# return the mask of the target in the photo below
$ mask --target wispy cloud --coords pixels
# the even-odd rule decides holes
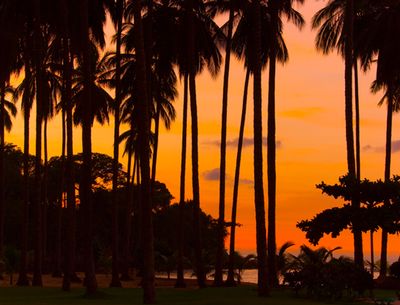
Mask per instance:
[[[209,170],[202,173],[202,176],[205,180],[210,181],[219,181],[220,177],[220,170],[219,168],[216,168]],[[254,184],[254,181],[250,179],[246,179],[244,178],[239,180],[239,184],[245,185],[249,185],[250,186]],[[233,184],[233,180],[235,180],[230,175],[226,173],[226,182],[230,184]]]
[[[240,184],[249,185],[253,185],[254,183],[254,181],[250,179],[240,179]]]
[[[366,152],[373,152],[380,153],[385,152],[386,147],[384,146],[373,146],[368,144],[363,147],[363,151]],[[400,140],[394,140],[396,141],[392,141],[392,147],[391,149],[392,153],[400,152]]]
[[[203,176],[204,179],[210,181],[219,181],[220,177],[220,169],[218,168],[214,168],[214,169],[207,171],[203,172],[202,176]]]

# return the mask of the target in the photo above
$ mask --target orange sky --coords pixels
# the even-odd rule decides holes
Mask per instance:
[[[277,138],[280,143],[277,153],[277,247],[289,240],[296,243],[295,252],[301,244],[307,243],[302,232],[295,227],[298,221],[314,216],[317,212],[341,203],[321,194],[314,186],[320,182],[335,183],[338,177],[346,173],[344,114],[344,68],[342,59],[335,54],[323,56],[314,49],[315,32],[311,31],[310,24],[311,16],[327,1],[307,1],[303,7],[298,7],[308,22],[301,33],[291,25],[286,25],[284,35],[290,54],[290,61],[284,66],[278,66],[276,95],[277,103]],[[200,189],[201,207],[217,218],[219,180],[210,180],[219,165],[219,147],[214,143],[220,140],[220,125],[223,73],[213,80],[206,72],[198,78],[197,87],[199,115]],[[371,95],[368,90],[375,74],[374,67],[371,72],[360,76],[362,163],[362,176],[371,179],[383,178],[386,109],[376,105],[382,95]],[[175,103],[177,118],[170,131],[161,130],[157,174],[157,179],[165,183],[175,197],[179,197],[180,147],[182,123],[182,93]],[[242,181],[239,192],[238,222],[242,224],[237,233],[237,248],[243,252],[255,252],[255,222],[252,179],[253,181],[252,146],[247,146],[243,152],[241,177]],[[234,59],[231,67],[229,96],[228,141],[234,141],[238,137],[244,77],[243,65]],[[103,127],[96,126],[93,131],[93,151],[106,153],[112,156],[113,128],[111,124]],[[227,167],[226,214],[230,218],[236,148],[230,144],[227,151]],[[49,146],[51,155],[60,154],[61,138],[60,117],[56,117],[49,125]],[[340,254],[352,255],[352,241],[350,233],[343,233],[336,241],[326,237],[321,240],[321,244],[330,248],[341,246]],[[22,118],[20,113],[13,129],[6,140],[23,147],[23,131]],[[252,138],[252,92],[250,89],[246,132],[246,138]],[[399,238],[389,237],[389,254],[392,260],[398,257],[397,245]],[[268,83],[267,69],[263,75],[263,115],[266,119],[266,108]],[[400,165],[398,155],[399,145],[393,145],[392,173],[397,173]],[[190,149],[189,145],[186,198],[191,198],[190,159]],[[396,115],[394,116],[393,141],[399,140],[398,131],[400,125]],[[369,238],[364,236],[364,256],[369,257]],[[80,131],[76,130],[75,152],[80,152]],[[266,154],[264,159],[265,193],[267,193]],[[376,237],[376,256],[378,252],[380,240]],[[264,134],[266,137],[266,120],[264,120]],[[178,91],[182,92],[182,83]]]

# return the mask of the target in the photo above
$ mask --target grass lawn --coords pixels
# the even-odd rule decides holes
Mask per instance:
[[[225,288],[187,289],[157,288],[157,304],[174,305],[189,305],[193,304],[212,305],[264,305],[268,304],[273,305],[311,305],[334,304],[342,305],[355,304],[364,304],[360,302],[353,303],[344,301],[332,303],[323,302],[301,298],[296,298],[290,291],[273,291],[270,298],[258,298],[254,286],[243,286],[235,288]],[[84,289],[75,289],[70,293],[66,293],[57,288],[36,288],[30,287],[18,288],[14,287],[12,288],[0,288],[0,305],[53,305],[62,304],[77,305],[96,304],[100,305],[104,304],[115,305],[142,304],[142,293],[141,289],[135,288],[128,288],[120,289],[116,288],[100,289],[100,295],[93,299],[83,297]],[[394,292],[378,293],[380,294],[394,296]]]

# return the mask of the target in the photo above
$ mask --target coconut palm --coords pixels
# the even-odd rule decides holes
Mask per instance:
[[[303,0],[287,0],[283,1],[275,0],[270,0],[268,4],[271,18],[271,46],[269,56],[269,75],[268,98],[268,124],[267,147],[268,177],[268,259],[269,281],[271,285],[278,286],[278,277],[276,267],[275,255],[276,251],[276,144],[275,93],[276,71],[277,52],[279,40],[278,39],[282,30],[281,26],[282,22],[281,18],[284,16],[296,26],[301,29],[304,24],[304,20],[299,12],[293,8],[293,3],[303,3]]]
[[[181,70],[189,76],[189,89],[191,116],[192,128],[191,127],[192,137],[192,178],[194,211],[194,233],[196,272],[198,279],[198,283],[200,287],[205,287],[205,275],[201,252],[202,248],[199,217],[200,213],[200,193],[198,163],[198,132],[197,109],[196,76],[201,70],[204,62],[208,65],[209,70],[215,75],[218,73],[221,57],[219,52],[215,45],[214,36],[218,32],[218,28],[207,16],[203,1],[188,0],[181,6],[183,15],[181,27],[186,27],[183,29],[183,36],[186,46],[186,54],[179,54],[187,59],[179,58],[178,63]],[[207,18],[208,23],[202,22],[202,18]]]
[[[227,31],[225,51],[224,79],[223,84],[222,110],[221,127],[220,161],[220,175],[219,196],[218,239],[216,258],[214,284],[216,286],[222,286],[223,282],[223,266],[224,242],[225,218],[225,188],[226,166],[226,144],[227,124],[228,102],[228,93],[229,79],[230,63],[233,28],[235,13],[235,5],[234,1],[226,1],[229,3],[216,3],[217,5],[222,6],[222,12],[227,4],[229,8],[229,18],[227,24]]]
[[[144,35],[141,12],[141,3],[138,1],[134,1],[134,19],[136,32],[135,39],[137,62],[137,66],[138,106],[140,113],[138,124],[138,141],[140,146],[139,157],[141,172],[141,188],[142,200],[141,204],[142,220],[142,234],[143,254],[144,258],[143,263],[143,278],[142,282],[143,292],[143,300],[145,304],[151,304],[155,302],[154,267],[154,254],[153,235],[152,214],[150,170],[150,164],[149,160],[150,150],[150,124],[149,105],[151,104],[150,93],[148,90],[146,60],[144,44]]]
[[[251,64],[253,72],[253,97],[254,103],[253,112],[254,151],[253,155],[254,161],[254,178],[256,225],[256,237],[258,264],[258,295],[264,297],[269,295],[267,273],[267,254],[266,252],[267,246],[265,220],[264,193],[263,184],[263,173],[262,134],[262,109],[261,76],[262,63],[261,56],[262,52],[261,45],[262,36],[261,15],[261,6],[260,1],[253,1],[250,8],[252,18],[254,21],[254,30],[252,38],[254,44],[251,55]]]
[[[250,69],[247,69],[244,87],[243,100],[241,115],[240,132],[239,130],[238,147],[236,161],[234,182],[232,210],[230,232],[230,245],[229,249],[228,272],[226,284],[229,286],[234,286],[235,284],[234,264],[235,254],[235,235],[236,229],[237,207],[238,194],[240,177],[240,171],[242,148],[243,144],[244,132],[246,115],[248,92],[248,88],[250,77]]]
[[[370,9],[364,16],[366,27],[360,38],[366,41],[365,53],[371,57],[371,53],[377,56],[377,67],[376,80],[372,87],[374,93],[382,89],[384,90],[384,96],[380,103],[381,105],[385,99],[387,102],[387,116],[385,169],[384,176],[385,181],[390,181],[391,152],[392,132],[392,116],[394,111],[398,111],[399,104],[400,62],[397,55],[400,49],[400,47],[396,40],[393,40],[394,35],[398,34],[400,29],[400,25],[397,19],[399,16],[399,10],[400,6],[398,1],[385,1],[381,3],[369,2]],[[381,261],[380,276],[384,277],[387,266],[387,230],[383,227],[382,234]],[[391,34],[384,32],[380,32],[389,30]]]
[[[110,287],[121,287],[121,283],[119,279],[118,260],[119,262],[118,241],[118,197],[117,199],[118,177],[119,151],[120,116],[121,92],[121,58],[122,35],[123,13],[125,4],[125,0],[114,0],[109,3],[110,5],[109,10],[111,14],[114,26],[116,30],[116,56],[115,79],[115,89],[114,114],[114,128],[113,173],[113,181],[112,190],[113,194],[112,235],[112,277]]]

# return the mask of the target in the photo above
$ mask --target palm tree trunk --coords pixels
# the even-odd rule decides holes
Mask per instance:
[[[245,125],[246,114],[247,110],[247,102],[248,90],[250,75],[250,69],[247,69],[245,83],[244,88],[241,121],[239,135],[238,146],[235,171],[234,186],[233,194],[232,211],[231,221],[230,236],[230,246],[228,266],[228,274],[226,284],[229,286],[235,286],[234,274],[235,242],[236,221],[237,211],[238,192],[239,188],[240,172],[241,158],[243,142]]]
[[[214,286],[222,286],[223,282],[223,268],[224,246],[225,218],[225,188],[226,166],[226,154],[227,120],[228,96],[229,76],[230,66],[231,46],[232,34],[233,30],[234,8],[232,1],[230,1],[230,8],[228,30],[225,61],[223,90],[222,113],[221,140],[220,159],[220,173],[219,206],[218,231],[217,236],[217,248],[215,268]]]
[[[92,116],[92,99],[90,87],[91,71],[90,63],[89,36],[89,7],[88,0],[83,0],[81,6],[82,33],[83,59],[84,88],[86,97],[86,101],[84,104],[84,112],[82,120],[82,146],[83,150],[82,155],[83,158],[81,176],[81,191],[80,189],[82,211],[85,218],[86,229],[84,233],[85,283],[87,295],[94,295],[97,291],[97,283],[95,273],[94,260],[92,242],[93,217],[92,186],[92,147],[91,138]]]
[[[24,107],[23,111],[24,115],[24,163],[23,167],[24,183],[24,199],[22,211],[21,236],[21,252],[19,270],[19,274],[17,282],[17,286],[29,286],[29,281],[27,275],[27,263],[28,241],[29,215],[29,197],[30,199],[29,190],[29,156],[29,133],[30,110],[31,100],[30,102],[27,97],[24,101]],[[25,78],[29,80],[31,79],[31,73],[30,69],[29,60],[25,60]]]
[[[269,284],[273,287],[278,286],[278,280],[276,264],[276,184],[276,128],[275,107],[276,103],[275,98],[276,70],[276,60],[277,44],[276,40],[278,35],[278,13],[275,2],[273,2],[271,11],[272,37],[272,43],[269,58],[269,75],[268,98],[268,124],[267,147],[267,160],[268,166],[267,170],[268,174],[268,254],[267,258],[268,268],[268,278]]]
[[[118,176],[119,154],[119,139],[120,119],[121,87],[120,83],[121,73],[121,50],[122,28],[123,0],[118,0],[116,5],[117,17],[117,30],[116,53],[116,61],[115,84],[116,84],[115,91],[115,104],[114,115],[115,119],[114,130],[114,151],[113,166],[112,195],[113,199],[112,222],[112,277],[110,287],[121,287],[121,283],[119,277],[119,245],[118,240],[119,236],[118,223],[118,196],[117,192],[118,188]]]
[[[41,63],[41,35],[40,22],[41,0],[34,0],[34,15],[35,17],[34,22],[35,40],[34,42],[35,52],[34,56],[36,73],[36,144],[35,171],[35,175],[33,205],[35,222],[34,223],[35,230],[34,237],[35,235],[34,248],[34,268],[32,284],[34,286],[42,286],[42,218],[41,211],[42,201],[41,195],[42,184],[41,186],[42,178],[42,164],[41,160],[42,148],[42,124],[43,120],[42,105],[43,91],[43,81]]]
[[[358,65],[356,57],[354,60],[354,74],[355,96],[355,118],[356,130],[355,134],[356,142],[356,169],[357,179],[359,183],[361,179],[361,168],[360,147],[360,117],[359,96],[359,90],[358,69]]]
[[[60,183],[59,198],[57,207],[56,238],[55,243],[54,260],[54,264],[52,276],[55,277],[62,277],[61,257],[62,255],[62,215],[64,199],[65,179],[65,159],[66,137],[66,128],[65,124],[66,118],[65,105],[65,101],[62,101],[62,138],[61,161],[61,172]],[[65,78],[63,81],[63,89],[65,93]]]
[[[160,103],[157,102],[157,106],[155,117],[155,129],[154,136],[155,136],[153,149],[152,168],[152,172],[151,179],[153,184],[154,184],[156,177],[157,156],[158,150],[159,135],[160,115],[161,107]]]
[[[187,72],[184,76],[184,92],[183,111],[182,134],[181,162],[180,183],[180,190],[178,222],[177,226],[178,230],[178,244],[177,267],[177,280],[175,286],[177,288],[182,288],[186,287],[184,276],[183,256],[184,248],[184,232],[183,225],[184,219],[185,197],[186,164],[187,135],[187,123],[188,101],[188,77]]]
[[[392,134],[393,107],[393,97],[391,88],[388,88],[388,100],[387,117],[386,140],[385,164],[384,179],[385,183],[388,183],[390,181],[391,159]],[[388,233],[384,226],[382,229],[381,250],[380,276],[384,278],[386,276],[387,264],[387,255]],[[390,204],[387,200],[384,203],[386,206]]]
[[[66,86],[65,97],[66,115],[67,143],[66,174],[67,202],[67,214],[68,224],[66,232],[67,232],[67,242],[65,254],[65,268],[63,282],[63,290],[68,291],[70,290],[70,282],[74,279],[75,265],[76,231],[76,208],[75,189],[73,145],[73,133],[72,112],[71,89],[71,73],[72,63],[69,58],[68,51],[64,68],[66,73]]]
[[[254,37],[254,52],[253,56],[254,68],[254,87],[253,91],[254,97],[254,120],[253,124],[254,132],[254,177],[255,199],[256,227],[256,236],[258,265],[258,296],[266,296],[269,294],[268,289],[267,266],[267,255],[266,251],[267,247],[265,217],[264,195],[263,182],[263,161],[262,126],[262,100],[261,77],[261,26],[260,5],[260,1],[258,0],[253,2],[254,17],[255,25],[253,33]]]
[[[138,132],[140,166],[141,170],[141,193],[142,227],[143,261],[143,301],[146,305],[155,303],[154,263],[153,225],[152,222],[152,208],[150,166],[150,118],[149,111],[151,100],[151,92],[148,92],[146,56],[144,46],[143,27],[141,13],[141,3],[135,0],[134,9],[134,18],[136,29],[135,39],[137,60],[138,95],[141,102],[139,105],[141,114],[139,117]]]
[[[195,265],[198,284],[200,288],[204,288],[206,285],[206,279],[202,257],[202,248],[200,216],[200,198],[199,175],[198,133],[197,103],[196,88],[195,45],[195,36],[193,4],[193,0],[189,0],[187,3],[188,25],[188,56],[189,78],[190,105],[191,109],[191,119],[192,125],[191,129],[192,133],[192,170],[193,204],[193,218],[194,234],[193,238],[195,246]]]
[[[374,236],[374,231],[372,230],[370,230],[370,242],[371,258],[371,262],[370,271],[373,278],[374,275],[374,257],[374,239],[373,234]]]
[[[358,185],[356,177],[356,169],[354,151],[353,122],[352,107],[352,97],[353,93],[352,88],[353,49],[353,44],[354,0],[346,0],[345,19],[345,30],[347,34],[345,42],[345,109],[346,131],[347,156],[348,170],[349,175],[353,182],[353,197],[352,195],[351,205],[357,209],[360,208],[360,203],[358,191]],[[353,222],[354,230],[353,228],[354,242],[354,256],[355,264],[361,267],[363,267],[362,233],[358,226],[357,220]]]
[[[127,189],[126,208],[125,227],[125,231],[123,247],[123,268],[120,280],[123,281],[130,281],[131,279],[129,274],[130,260],[131,255],[130,251],[131,233],[132,227],[131,229],[132,217],[132,202],[133,198],[132,197],[134,177],[136,168],[136,162],[134,162],[133,171],[132,170],[132,152],[130,148],[128,154],[127,178],[126,189]]]
[[[64,35],[63,40],[63,76],[65,79],[65,90],[63,93],[63,99],[66,110],[66,131],[67,135],[66,139],[67,151],[66,166],[65,177],[67,196],[67,226],[66,230],[67,234],[66,239],[66,243],[64,259],[64,274],[62,288],[65,291],[70,291],[71,287],[71,282],[74,278],[75,266],[75,249],[76,239],[75,194],[74,162],[73,159],[73,138],[72,105],[71,96],[72,98],[72,74],[73,64],[70,54],[68,22],[69,11],[68,9],[67,0],[61,2],[62,6]]]
[[[48,119],[46,118],[44,119],[43,134],[43,143],[44,157],[43,180],[43,196],[42,213],[42,217],[43,251],[43,258],[42,256],[43,262],[46,262],[47,250],[47,218],[48,196],[48,156],[47,133],[47,127]]]

